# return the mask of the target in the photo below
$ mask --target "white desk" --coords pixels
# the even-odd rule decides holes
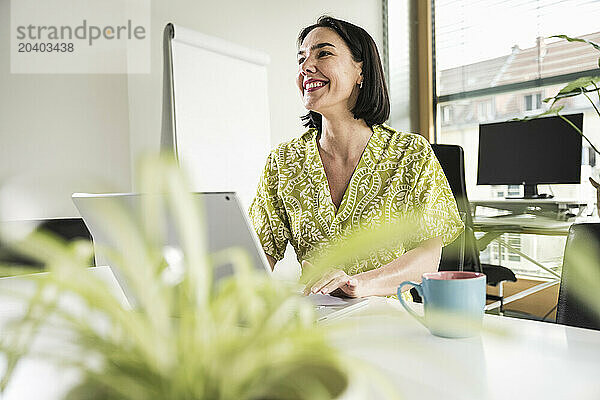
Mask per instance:
[[[396,300],[377,299],[366,308],[344,319],[348,327],[345,334],[336,338],[336,343],[344,352],[370,362],[384,369],[404,399],[475,399],[479,400],[536,399],[600,399],[600,332],[540,322],[488,315],[484,319],[484,331],[481,336],[465,339],[446,339],[433,336],[421,325],[404,311]],[[343,399],[379,398],[372,387],[365,386],[358,376],[350,392]],[[386,312],[389,316],[376,316],[381,312]]]
[[[463,339],[446,339],[435,337],[404,311],[396,300],[372,298],[366,306],[337,320],[331,320],[323,324],[345,324],[345,329],[332,334],[331,340],[342,352],[381,368],[404,399],[465,399],[490,400],[527,399],[562,400],[572,398],[580,400],[600,398],[600,332],[551,324],[486,315],[484,321],[485,331],[478,337]],[[59,399],[79,378],[73,371],[65,371],[39,360],[29,359],[19,366],[3,400],[18,400],[29,399],[50,400]],[[351,378],[351,386],[341,399],[347,400],[379,399],[377,386],[373,387],[373,380],[356,369]],[[351,359],[349,363],[351,370],[354,363]]]
[[[538,217],[528,214],[521,215],[499,216],[493,217],[477,216],[473,217],[474,230],[489,233],[512,233],[529,234],[553,236],[567,236],[570,227],[576,220],[566,221],[561,221],[540,216]]]
[[[585,202],[576,200],[556,199],[553,198],[549,199],[506,199],[484,200],[471,200],[470,203],[473,207],[473,214],[478,206],[510,211],[514,214],[531,213],[535,213],[539,215],[545,215],[554,218],[558,215],[565,214],[570,210],[578,209],[578,214],[582,214],[587,206]]]
[[[524,258],[549,273],[552,277],[550,281],[542,283],[504,299],[504,304],[506,304],[560,283],[560,274],[546,266],[531,256],[512,246],[506,241],[501,238],[502,234],[507,233],[529,234],[551,236],[567,236],[571,225],[579,221],[574,220],[568,221],[561,221],[541,216],[537,216],[529,214],[523,214],[519,215],[512,215],[491,217],[473,216],[473,227],[475,231],[486,233],[477,240],[478,250],[482,251],[493,241]],[[491,309],[500,307],[500,302],[498,301],[487,306],[486,309]]]

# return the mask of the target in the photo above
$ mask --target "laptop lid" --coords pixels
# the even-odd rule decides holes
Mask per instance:
[[[241,247],[246,251],[256,269],[271,274],[271,269],[255,231],[250,225],[248,217],[243,210],[235,193],[231,192],[199,192],[193,194],[194,203],[204,211],[206,230],[207,245],[209,254],[232,247]],[[156,194],[122,193],[96,194],[81,193],[74,193],[71,198],[79,211],[93,238],[96,266],[102,266],[107,265],[111,267],[128,300],[133,306],[137,303],[118,268],[104,249],[115,249],[120,252],[128,252],[127,240],[116,241],[115,236],[108,232],[107,223],[97,211],[100,208],[104,209],[108,206],[117,206],[127,211],[131,215],[138,215],[142,207],[142,196],[163,196]],[[164,222],[166,229],[165,242],[162,244],[166,259],[172,253],[176,253],[181,247],[176,232],[175,224],[168,216]],[[215,282],[234,273],[233,266],[225,264],[216,266],[213,278]]]

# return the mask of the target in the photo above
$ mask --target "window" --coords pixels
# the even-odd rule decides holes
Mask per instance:
[[[446,107],[442,107],[442,113],[443,123],[448,123],[451,121],[452,117],[452,106],[444,106]]]
[[[519,254],[515,253],[500,245],[496,242],[492,242],[488,247],[489,255],[489,259],[491,263],[500,264],[506,264],[508,261],[510,267],[518,267],[522,257]],[[505,234],[501,236],[509,245],[518,250],[521,251],[522,244],[520,235],[516,234]]]
[[[522,196],[521,189],[521,185],[492,185],[491,188],[492,198],[498,198],[502,199],[506,197],[518,197]]]
[[[508,185],[507,187],[508,193],[508,197],[516,197],[521,196],[521,186],[519,185]]]
[[[499,87],[583,71],[593,70],[599,68],[592,48],[586,45],[568,44],[558,39],[547,39],[550,35],[561,34],[584,37],[598,41],[600,9],[597,1],[581,0],[498,0],[492,1],[470,0],[434,0],[433,10],[435,17],[435,60],[437,76],[437,95],[441,96]],[[506,21],[511,21],[509,30],[506,25]]]
[[[588,145],[584,145],[582,148],[582,165],[588,165],[592,167],[596,166],[596,154],[594,150]]]
[[[467,190],[471,198],[484,199],[521,195],[517,188],[476,186],[478,151],[478,125],[484,123],[505,121],[542,112],[549,106],[542,99],[556,94],[564,85],[560,79],[570,80],[579,75],[598,75],[597,52],[589,45],[582,43],[572,43],[559,39],[548,39],[550,35],[563,34],[580,37],[600,43],[600,8],[597,1],[579,0],[525,0],[517,2],[509,0],[484,1],[478,0],[433,0],[434,30],[435,102],[438,106],[435,139],[437,143],[458,144],[464,148]],[[584,112],[584,127],[589,135],[594,135],[600,122],[589,122],[596,119],[592,105],[580,96],[565,99],[562,104],[564,113]],[[560,191],[563,197],[578,198],[581,192],[574,184]],[[593,167],[582,172],[582,183],[593,173]],[[584,153],[583,161],[590,165],[596,161]],[[506,29],[506,20],[511,20],[511,29]],[[596,140],[600,146],[600,134]]]
[[[542,97],[541,93],[537,93],[535,94],[531,94],[525,95],[524,99],[525,101],[525,108],[524,106],[525,111],[541,110],[542,106]]]
[[[517,234],[507,234],[508,240],[508,244],[514,248],[520,251],[521,249],[521,236]],[[508,256],[508,261],[516,262],[520,262],[522,258],[518,254],[511,251],[509,251]]]
[[[565,82],[579,76],[598,75],[598,53],[589,45],[547,38],[552,35],[563,34],[600,42],[600,7],[598,1],[578,0],[498,0],[492,1],[470,0],[433,0],[434,30],[434,45],[435,103],[438,108],[434,141],[438,143],[458,144],[464,148],[467,191],[471,199],[488,199],[523,196],[521,185],[476,185],[478,154],[479,124],[504,121],[542,112],[549,106],[542,99],[555,95]],[[564,113],[584,112],[584,133],[591,137],[597,134],[596,143],[600,144],[600,124],[591,104],[579,96],[563,100]],[[504,263],[517,271],[532,271],[537,268],[519,255],[493,243],[486,250],[491,263]],[[552,239],[535,237],[531,235],[509,235],[504,237],[508,244],[526,253],[547,254]],[[581,190],[586,185],[558,185],[552,187],[562,198],[580,198],[585,195],[593,202],[594,191]],[[589,176],[598,176],[600,171],[595,165],[595,158],[584,149],[581,181],[586,183]],[[519,142],[505,146],[508,153]],[[509,30],[505,21],[511,21]]]
[[[479,101],[477,104],[477,118],[479,122],[483,122],[488,121],[492,119],[494,114],[493,111],[492,100],[482,100],[484,101]]]

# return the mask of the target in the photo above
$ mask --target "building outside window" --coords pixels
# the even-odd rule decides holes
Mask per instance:
[[[525,95],[524,99],[525,103],[524,109],[527,111],[540,110],[542,107],[542,97],[541,93],[534,93],[536,94],[531,94]]]
[[[480,122],[491,121],[494,117],[494,113],[492,101],[491,99],[486,99],[477,103],[477,120]]]
[[[557,93],[565,84],[547,79],[568,75],[570,80],[574,74],[598,75],[597,52],[591,46],[557,39],[543,39],[559,32],[600,43],[600,30],[597,23],[600,18],[600,7],[598,3],[581,0],[542,0],[515,2],[511,1],[483,2],[476,0],[433,0],[434,22],[436,97],[438,106],[435,142],[439,143],[460,144],[465,152],[467,190],[471,199],[488,199],[496,197],[500,190],[507,196],[518,196],[517,188],[482,186],[476,185],[478,146],[478,127],[480,123],[501,122],[541,112],[549,107],[542,100]],[[552,190],[543,187],[539,189],[564,198],[592,198],[594,193],[586,182],[591,174],[596,173],[595,158],[583,152],[582,185],[553,185]],[[563,100],[564,113],[584,112],[584,133],[600,147],[600,123],[590,103],[582,96]],[[514,21],[513,28],[506,30],[502,16]],[[519,143],[507,144],[507,151]],[[596,107],[600,107],[600,101],[595,97]],[[540,87],[540,82],[550,82]],[[557,28],[556,20],[562,21]],[[499,30],[504,35],[496,35]]]
[[[522,187],[518,185],[476,186],[478,154],[478,132],[480,123],[501,122],[543,112],[548,106],[542,99],[555,95],[565,83],[579,75],[599,75],[596,51],[588,45],[547,38],[552,35],[563,34],[600,42],[600,7],[597,1],[577,0],[482,1],[478,0],[433,0],[434,40],[435,101],[437,105],[435,142],[461,145],[464,149],[467,190],[470,200],[517,196],[522,196]],[[556,197],[593,201],[595,191],[587,182],[589,176],[598,177],[600,171],[584,145],[581,185],[554,185],[550,188],[541,186],[539,191],[554,193]],[[561,264],[564,243],[556,245],[557,238],[512,235],[504,238],[515,247],[528,254],[544,254],[547,258],[540,260],[556,266]],[[600,147],[600,123],[591,104],[580,96],[562,101],[563,113],[584,112],[584,133]],[[481,257],[492,262],[507,263],[518,270],[541,275],[540,269],[518,255],[489,246]],[[504,151],[508,152],[520,143],[507,143]],[[506,29],[506,22],[510,20],[511,29]],[[596,100],[596,107],[600,107],[600,101]],[[390,72],[395,66],[390,63]]]
[[[452,119],[452,107],[451,105],[447,105],[447,106],[442,107],[442,113],[443,123],[450,123]]]
[[[507,234],[508,238],[508,244],[514,248],[518,249],[516,250],[521,250],[521,236],[518,234]],[[517,262],[517,263],[521,261],[521,259],[520,255],[509,250],[508,255],[508,261],[513,262]]]
[[[508,196],[506,197],[518,197],[522,196],[521,186],[519,185],[508,185],[507,188],[507,192]]]

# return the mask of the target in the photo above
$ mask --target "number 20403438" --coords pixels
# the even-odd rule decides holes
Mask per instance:
[[[43,42],[39,43],[21,42],[18,45],[18,53],[41,52],[74,52],[74,44],[65,42],[59,43],[47,43]]]

